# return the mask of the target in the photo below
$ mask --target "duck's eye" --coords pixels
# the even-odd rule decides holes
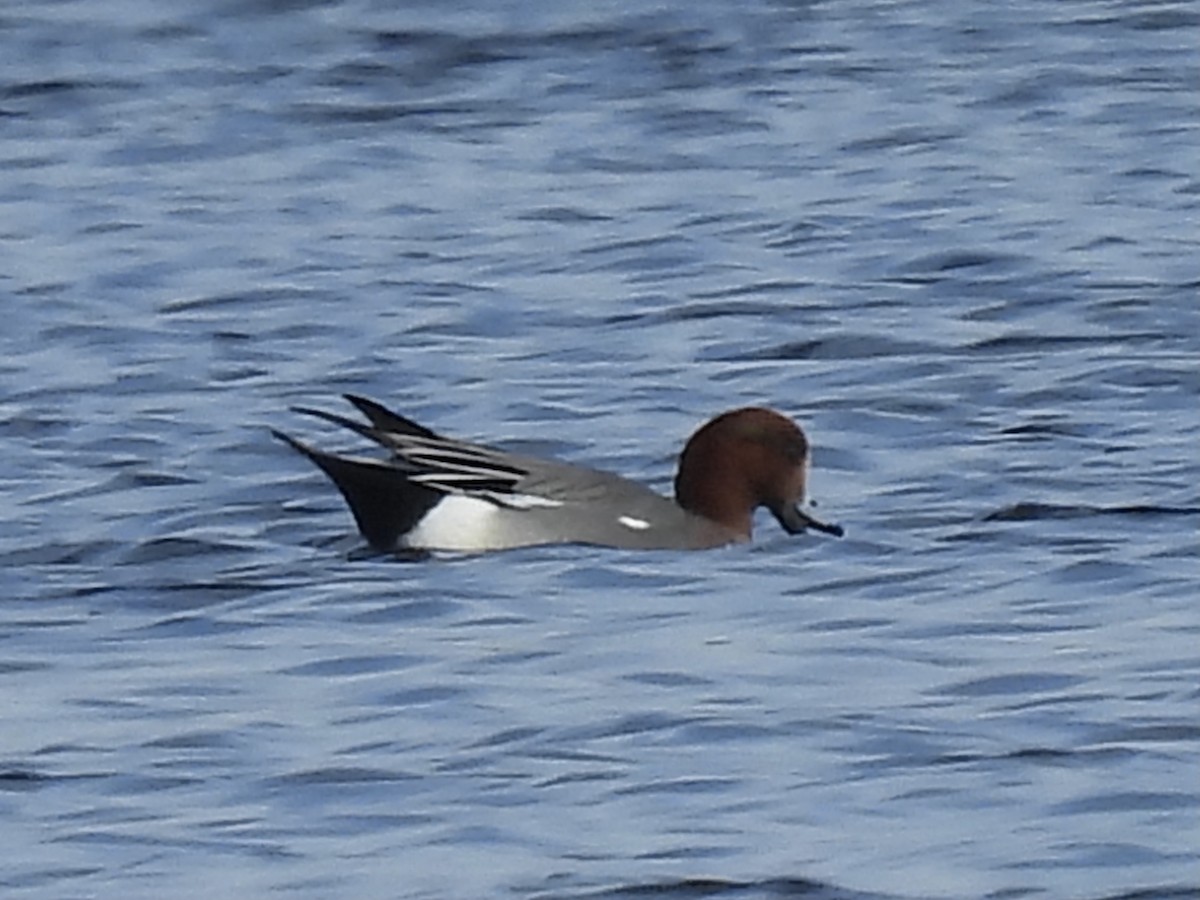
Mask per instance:
[[[789,438],[781,443],[778,449],[784,457],[793,463],[799,464],[805,460],[808,450],[806,441]]]

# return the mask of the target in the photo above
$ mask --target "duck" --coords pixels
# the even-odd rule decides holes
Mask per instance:
[[[345,394],[366,422],[315,408],[297,407],[293,410],[348,429],[389,451],[383,459],[326,452],[274,428],[272,434],[320,468],[342,494],[364,539],[377,552],[429,551],[484,552],[553,544],[577,544],[629,550],[703,550],[751,541],[755,509],[765,507],[787,534],[798,535],[810,530],[841,538],[841,526],[820,521],[804,509],[810,463],[810,445],[801,427],[785,415],[765,407],[746,407],[723,412],[696,429],[680,454],[672,499],[619,475],[554,459],[529,456],[444,436],[367,398]]]

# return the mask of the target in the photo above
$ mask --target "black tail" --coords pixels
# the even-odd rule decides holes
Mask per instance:
[[[404,473],[383,461],[358,460],[319,451],[281,432],[272,429],[273,434],[312,461],[333,481],[348,503],[361,533],[374,549],[384,552],[395,551],[400,537],[408,532],[442,496],[439,492],[409,481]]]
[[[437,433],[395,413],[372,400],[352,394],[344,394],[345,399],[354,405],[363,415],[367,417],[375,428],[381,431],[429,439],[441,439]]]

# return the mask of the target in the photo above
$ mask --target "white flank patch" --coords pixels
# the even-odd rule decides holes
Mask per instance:
[[[617,519],[619,523],[630,529],[640,531],[650,528],[650,523],[644,520],[628,516],[621,516]]]
[[[406,537],[406,545],[416,548],[468,551],[477,551],[495,547],[495,529],[498,510],[494,504],[485,500],[458,494],[446,494]]]

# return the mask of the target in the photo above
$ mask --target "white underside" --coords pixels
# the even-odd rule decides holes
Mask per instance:
[[[497,521],[500,511],[494,503],[465,495],[447,494],[423,517],[419,523],[406,537],[405,544],[414,548],[472,551],[483,550],[496,546]]]
[[[504,495],[505,503],[501,505],[487,499],[460,494],[446,494],[405,538],[404,545],[413,548],[467,552],[475,552],[541,543],[551,543],[563,540],[564,536],[545,528],[549,524],[538,514],[563,505],[559,502],[542,498],[531,498],[541,502],[529,502],[525,495]],[[650,522],[636,516],[621,515],[614,517],[611,546],[625,546],[621,531],[644,532],[652,528]],[[594,540],[596,528],[579,528],[580,534],[591,534]]]

